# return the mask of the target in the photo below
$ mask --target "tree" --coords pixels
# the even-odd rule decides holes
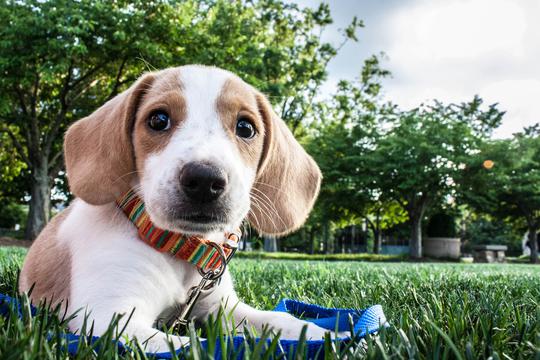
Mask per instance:
[[[321,41],[322,30],[331,22],[328,5],[321,4],[317,9],[300,9],[296,6],[273,0],[250,2],[217,0],[195,1],[99,1],[83,0],[75,2],[66,0],[48,1],[31,0],[23,2],[0,0],[0,90],[3,95],[0,101],[0,132],[7,134],[19,158],[28,170],[26,178],[29,185],[30,207],[26,230],[28,239],[34,239],[49,218],[51,185],[63,167],[62,134],[71,122],[88,114],[121,91],[147,69],[194,63],[220,66],[233,71],[269,95],[272,102],[280,107],[282,115],[296,130],[311,111],[310,101],[325,78],[328,61],[336,55],[338,48]],[[344,41],[355,38],[355,30],[363,25],[355,19],[344,33]]]
[[[312,222],[307,225],[323,234],[325,251],[332,251],[333,247],[330,231],[332,222],[344,226],[350,225],[367,216],[368,209],[375,195],[368,186],[364,174],[366,165],[364,155],[374,144],[378,135],[374,114],[379,110],[379,95],[382,79],[390,73],[380,67],[380,56],[374,55],[365,60],[359,77],[351,82],[343,80],[338,83],[336,93],[330,98],[315,104],[316,121],[310,128],[306,144],[307,150],[315,159],[323,173],[323,180],[319,197],[312,215]]]
[[[385,134],[381,136],[373,150],[366,154],[366,170],[370,172],[368,176],[373,182],[370,187],[378,190],[382,198],[398,202],[407,213],[411,225],[410,254],[413,258],[422,258],[422,220],[427,209],[433,204],[447,200],[451,196],[455,196],[456,181],[460,178],[466,158],[475,152],[483,141],[500,122],[503,114],[492,104],[486,111],[481,108],[482,100],[476,96],[470,103],[444,105],[438,102],[428,106],[424,105],[412,110],[402,112],[394,110],[380,118],[387,130]]]
[[[479,153],[467,161],[466,175],[463,179],[462,190],[464,201],[477,210],[494,216],[499,219],[514,221],[524,220],[527,225],[532,264],[538,262],[537,234],[540,228],[540,138],[537,127],[527,128],[523,133],[516,134],[512,139],[490,141],[483,145]]]
[[[371,230],[373,234],[373,253],[378,254],[381,252],[383,231],[391,228],[408,220],[407,214],[400,205],[399,203],[390,199],[383,201],[384,197],[378,196],[376,198],[372,199],[371,204],[368,209],[365,218],[368,226]]]

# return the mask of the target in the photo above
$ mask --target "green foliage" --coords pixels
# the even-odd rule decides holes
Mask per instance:
[[[471,221],[466,224],[465,245],[465,251],[471,252],[473,245],[496,244],[507,245],[510,254],[521,254],[522,248],[521,241],[525,232],[524,230],[516,229],[506,222],[496,219],[492,219],[485,217],[479,217]]]
[[[13,201],[20,201],[25,193],[25,189],[28,185],[24,175],[27,175],[27,165],[19,158],[14,150],[13,140],[9,134],[0,130],[0,202]],[[12,128],[11,136],[20,137],[16,132],[16,128]]]
[[[364,155],[369,147],[375,142],[377,135],[373,114],[375,110],[380,88],[380,81],[390,73],[380,67],[380,61],[378,57],[374,56],[365,60],[360,78],[353,82],[345,81],[340,82],[336,93],[329,102],[321,103],[317,108],[320,121],[312,126],[310,136],[306,144],[307,151],[315,158],[323,173],[324,178],[318,202],[318,208],[325,218],[331,221],[348,218],[349,222],[355,218],[362,217],[366,206],[373,196],[365,186],[363,173],[365,169]]]
[[[384,117],[389,125],[386,132],[379,141],[376,148],[369,156],[369,169],[378,174],[377,183],[383,195],[403,203],[410,215],[426,204],[442,200],[449,195],[455,195],[455,183],[460,177],[465,159],[476,151],[487,134],[500,124],[502,114],[493,105],[486,110],[481,109],[482,99],[476,98],[469,103],[444,105],[437,102],[429,106],[424,106],[405,112],[393,112]]]
[[[24,208],[20,204],[14,203],[6,203],[0,202],[0,228],[8,229],[12,229],[16,224],[23,225],[26,218],[26,212]]]
[[[317,220],[323,219],[347,225],[364,217],[375,235],[409,219],[412,228],[411,243],[420,245],[420,224],[427,210],[436,205],[440,206],[457,195],[457,184],[462,175],[466,159],[478,152],[481,144],[500,123],[503,114],[495,106],[483,107],[482,101],[478,96],[468,103],[446,105],[438,102],[407,111],[401,111],[389,104],[381,104],[378,98],[381,79],[389,74],[380,68],[378,57],[373,57],[366,61],[360,78],[357,83],[342,82],[329,105],[320,109],[324,122],[318,126],[308,144],[308,150],[313,154],[324,174],[324,180],[316,210]],[[417,250],[411,245],[411,252],[418,256]]]
[[[536,234],[540,226],[540,136],[532,129],[527,129],[524,133],[515,135],[513,139],[485,142],[477,155],[468,159],[465,175],[462,182],[462,196],[468,204],[479,212],[490,214],[498,219],[516,222],[523,221],[531,234]],[[531,253],[531,261],[537,261],[537,251],[536,246]]]
[[[540,267],[528,265],[496,265],[316,262],[234,259],[231,264],[231,272],[240,298],[259,309],[272,309],[280,298],[292,298],[331,307],[365,308],[376,303],[381,304],[392,327],[381,331],[377,337],[368,338],[366,347],[329,347],[325,349],[325,359],[379,359],[383,358],[448,359],[508,358],[531,359],[540,356],[540,317],[538,300],[540,296]],[[56,336],[64,332],[66,323],[58,320],[52,310],[31,318],[25,310],[22,320],[0,318],[0,354],[9,354],[30,359],[66,358],[62,340]],[[0,292],[15,296],[17,272],[24,255],[23,249],[0,249]],[[81,353],[73,359],[145,358],[137,344],[132,345],[133,352],[122,356],[116,355],[116,347],[109,340],[115,332],[111,330],[97,348],[81,342]],[[195,344],[194,349],[186,358],[209,359],[210,355],[199,348],[197,335],[204,335],[211,339],[222,333],[231,333],[220,328],[220,322],[213,319],[199,332],[191,329],[190,334]],[[274,350],[257,347],[252,343],[245,358],[260,359],[271,354]],[[266,333],[269,338],[273,339],[274,335]],[[248,332],[247,337],[252,338],[253,334]],[[46,340],[52,334],[52,340]]]
[[[457,233],[456,224],[456,220],[454,216],[450,214],[441,212],[437,213],[431,217],[428,223],[427,230],[427,237],[448,237],[452,238],[456,237]]]
[[[533,223],[540,218],[540,137],[529,137],[521,135],[509,140],[502,140],[487,142],[482,148],[478,156],[471,157],[468,162],[463,194],[471,205],[480,210],[494,213],[503,218],[515,218],[524,217]],[[493,161],[493,166],[486,169],[485,160]]]
[[[412,239],[419,236],[418,225],[432,207],[438,208],[454,198],[492,216],[539,227],[539,126],[531,127],[512,140],[484,143],[499,124],[503,113],[494,105],[485,107],[478,96],[468,103],[446,105],[436,101],[405,112],[381,101],[382,80],[390,74],[382,65],[384,53],[366,58],[357,78],[339,81],[335,92],[328,100],[320,97],[320,88],[327,76],[327,65],[347,41],[358,41],[357,31],[365,25],[356,18],[345,26],[336,45],[322,41],[325,28],[333,22],[328,3],[307,9],[281,0],[233,1],[217,0],[189,1],[44,1],[32,0],[20,2],[0,0],[0,178],[0,203],[22,202],[38,187],[54,188],[52,203],[71,199],[63,169],[61,135],[70,123],[88,114],[128,86],[145,71],[190,63],[214,65],[231,70],[267,94],[278,112],[317,161],[324,174],[320,197],[303,233],[289,240],[290,245],[300,249],[302,242],[312,241],[315,250],[322,237],[330,250],[333,230],[356,224],[367,223],[375,239],[396,225],[409,221]],[[489,171],[479,165],[488,157],[496,160],[496,166]],[[49,209],[30,212],[46,218]]]
[[[367,166],[368,176],[373,179],[373,187],[377,189],[383,199],[389,199],[400,203],[407,212],[411,223],[410,249],[413,257],[421,257],[421,223],[426,212],[432,205],[444,203],[451,196],[456,196],[456,184],[461,176],[465,159],[476,152],[482,142],[500,122],[503,114],[493,105],[484,110],[481,98],[476,97],[469,103],[445,105],[437,101],[430,105],[423,105],[418,108],[404,112],[393,109],[381,116],[386,128],[372,151],[367,154]]]
[[[375,142],[377,134],[374,115],[377,110],[382,79],[390,74],[380,66],[381,56],[371,56],[365,60],[359,77],[352,81],[343,80],[339,82],[335,96],[315,104],[317,121],[311,123],[305,143],[306,149],[315,159],[323,173],[323,181],[319,197],[306,227],[314,236],[316,243],[322,235],[326,252],[332,249],[332,237],[328,229],[338,229],[354,224],[359,224],[368,214],[367,208],[390,206],[390,204],[371,204],[378,197],[367,184],[369,179],[364,176],[365,165],[364,156],[368,148]],[[390,211],[384,214],[386,222],[393,222],[394,214]]]

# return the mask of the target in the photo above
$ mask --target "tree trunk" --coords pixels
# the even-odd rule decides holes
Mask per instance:
[[[49,219],[50,205],[50,194],[51,190],[50,186],[50,182],[47,169],[47,163],[38,167],[34,167],[31,179],[31,197],[29,205],[29,212],[26,225],[25,239],[34,240],[45,226]]]
[[[328,254],[329,243],[328,238],[328,224],[326,221],[323,226],[323,252],[324,254]]]
[[[412,227],[411,232],[411,237],[409,247],[410,245],[410,256],[414,259],[418,259],[422,258],[422,214],[417,216],[411,217],[411,223]]]
[[[242,234],[242,249],[240,250],[245,251],[246,251],[247,245],[247,243],[248,237],[244,235],[246,234]]]
[[[350,249],[350,253],[354,253],[355,251],[355,247],[354,249],[355,243],[356,231],[356,227],[357,226],[353,225],[351,227],[351,236]]]
[[[374,247],[373,252],[376,254],[380,254],[382,245],[382,238],[380,220],[380,208],[377,212],[376,221],[374,228],[373,226],[374,242]]]
[[[309,241],[308,241],[305,227],[302,227],[299,232],[300,232],[301,243],[303,248],[302,247],[302,251],[307,253],[308,251]]]
[[[269,252],[276,252],[277,250],[277,241],[275,236],[264,236],[264,251]]]
[[[537,234],[537,230],[538,232],[537,226],[531,225],[529,227],[529,232],[528,237],[529,237],[530,257],[530,262],[533,263],[538,263],[538,251]]]
[[[410,247],[410,257],[413,259],[418,259],[422,258],[422,222],[423,218],[426,208],[427,202],[427,198],[424,195],[415,205],[410,207],[407,211],[411,222],[411,237],[409,245]]]
[[[325,254],[329,254],[334,253],[334,238],[330,228],[330,224],[327,220],[324,225],[324,232],[323,230],[324,236],[324,252]]]
[[[379,254],[381,253],[382,245],[382,234],[380,230],[374,230],[373,232],[374,236],[374,240],[373,253],[375,254]]]

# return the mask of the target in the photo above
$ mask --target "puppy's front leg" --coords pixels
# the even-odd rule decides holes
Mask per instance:
[[[175,336],[162,332],[153,327],[153,319],[141,309],[135,308],[134,312],[128,311],[114,311],[115,314],[121,315],[117,327],[118,331],[124,329],[119,339],[123,343],[135,340],[139,343],[144,350],[148,352],[167,352],[171,350],[170,343],[176,351],[177,350],[189,344],[189,337]],[[73,332],[81,333],[82,323],[86,317],[86,329],[92,328],[94,335],[101,335],[106,332],[110,325],[112,312],[111,308],[121,309],[116,304],[110,303],[108,304],[98,304],[90,310],[86,316],[78,315],[70,322],[69,327]]]
[[[234,320],[237,325],[243,324],[246,326],[255,328],[260,333],[265,326],[268,326],[276,332],[280,332],[282,339],[288,339],[295,340],[299,339],[303,327],[307,326],[306,337],[309,340],[318,340],[324,338],[325,334],[329,331],[311,323],[303,320],[298,319],[291,315],[284,312],[266,311],[258,310],[242,302],[239,302],[231,309]]]
[[[299,339],[303,327],[307,325],[307,330],[306,335],[307,339],[322,339],[328,331],[312,323],[298,319],[288,313],[280,312],[258,310],[240,301],[235,293],[230,275],[228,271],[226,271],[219,286],[210,294],[197,302],[193,315],[196,318],[203,320],[210,314],[216,314],[221,306],[224,310],[227,317],[232,316],[235,325],[241,329],[243,326],[252,327],[260,334],[265,327],[271,327],[276,333],[280,332],[282,339],[291,339],[295,340]]]

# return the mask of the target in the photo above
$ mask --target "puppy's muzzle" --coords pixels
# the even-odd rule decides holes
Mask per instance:
[[[182,190],[192,203],[203,204],[211,203],[219,199],[226,191],[228,181],[226,172],[213,164],[198,162],[191,162],[184,165],[180,173],[180,183]]]

